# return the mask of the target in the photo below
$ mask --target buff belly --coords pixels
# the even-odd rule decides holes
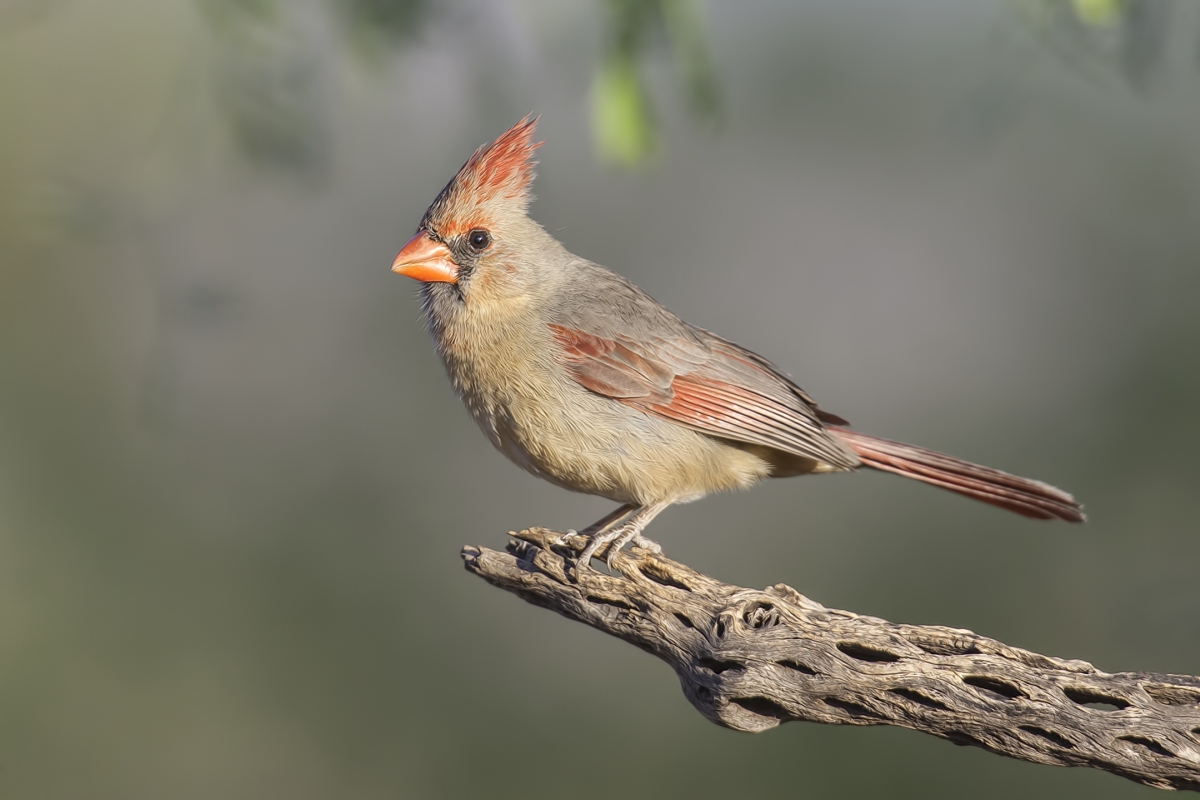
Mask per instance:
[[[678,425],[661,420],[574,386],[562,394],[571,406],[548,407],[544,396],[534,403],[512,398],[504,412],[480,423],[486,429],[494,425],[493,443],[508,457],[523,468],[564,488],[637,505],[693,500],[713,492],[745,488],[770,474],[771,464],[756,455]]]

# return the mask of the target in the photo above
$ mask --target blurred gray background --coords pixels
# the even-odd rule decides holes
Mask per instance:
[[[7,798],[1151,797],[1152,791],[1102,773],[1025,765],[907,731],[794,724],[757,736],[722,731],[691,710],[670,671],[650,656],[492,589],[460,568],[463,543],[502,547],[511,528],[584,526],[610,505],[533,480],[491,449],[454,397],[422,327],[414,285],[387,270],[427,204],[473,149],[530,112],[542,114],[535,216],[573,251],[624,273],[683,317],[765,354],[855,426],[1056,483],[1083,500],[1092,520],[1082,527],[1037,523],[880,473],[784,481],[670,510],[650,530],[670,556],[730,582],[759,587],[783,581],[825,604],[900,621],[965,627],[1038,652],[1090,660],[1102,669],[1200,673],[1200,6],[1166,0],[844,2],[233,0],[3,0],[0,14],[0,796]]]

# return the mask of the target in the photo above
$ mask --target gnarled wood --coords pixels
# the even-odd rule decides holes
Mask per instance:
[[[902,726],[1007,756],[1043,764],[1095,767],[1156,788],[1200,790],[1200,677],[1146,673],[1104,673],[1085,662],[1038,655],[961,629],[903,624],[826,608],[781,583],[761,591],[727,585],[662,556],[635,548],[615,554],[616,575],[586,569],[579,584],[569,572],[585,540],[575,536],[563,547],[554,544],[561,534],[537,528],[516,534],[505,553],[468,546],[462,552],[467,569],[502,589],[627,641],[665,660],[677,672],[687,699],[713,723],[754,733],[794,720],[841,724]]]

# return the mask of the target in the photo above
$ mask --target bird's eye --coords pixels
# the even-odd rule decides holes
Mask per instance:
[[[490,245],[492,241],[490,233],[484,229],[472,229],[468,235],[468,243],[472,250],[479,252],[483,251]]]

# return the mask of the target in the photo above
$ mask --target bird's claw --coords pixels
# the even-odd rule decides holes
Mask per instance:
[[[577,557],[575,563],[575,582],[579,583],[582,571],[591,569],[591,559],[600,548],[612,542],[616,537],[610,532],[591,536],[587,544]],[[612,560],[615,550],[610,544],[609,550],[605,555],[605,561],[611,571],[612,568]]]
[[[610,545],[605,557],[605,562],[610,572],[613,572],[615,569],[613,564],[613,560],[618,550]]]

